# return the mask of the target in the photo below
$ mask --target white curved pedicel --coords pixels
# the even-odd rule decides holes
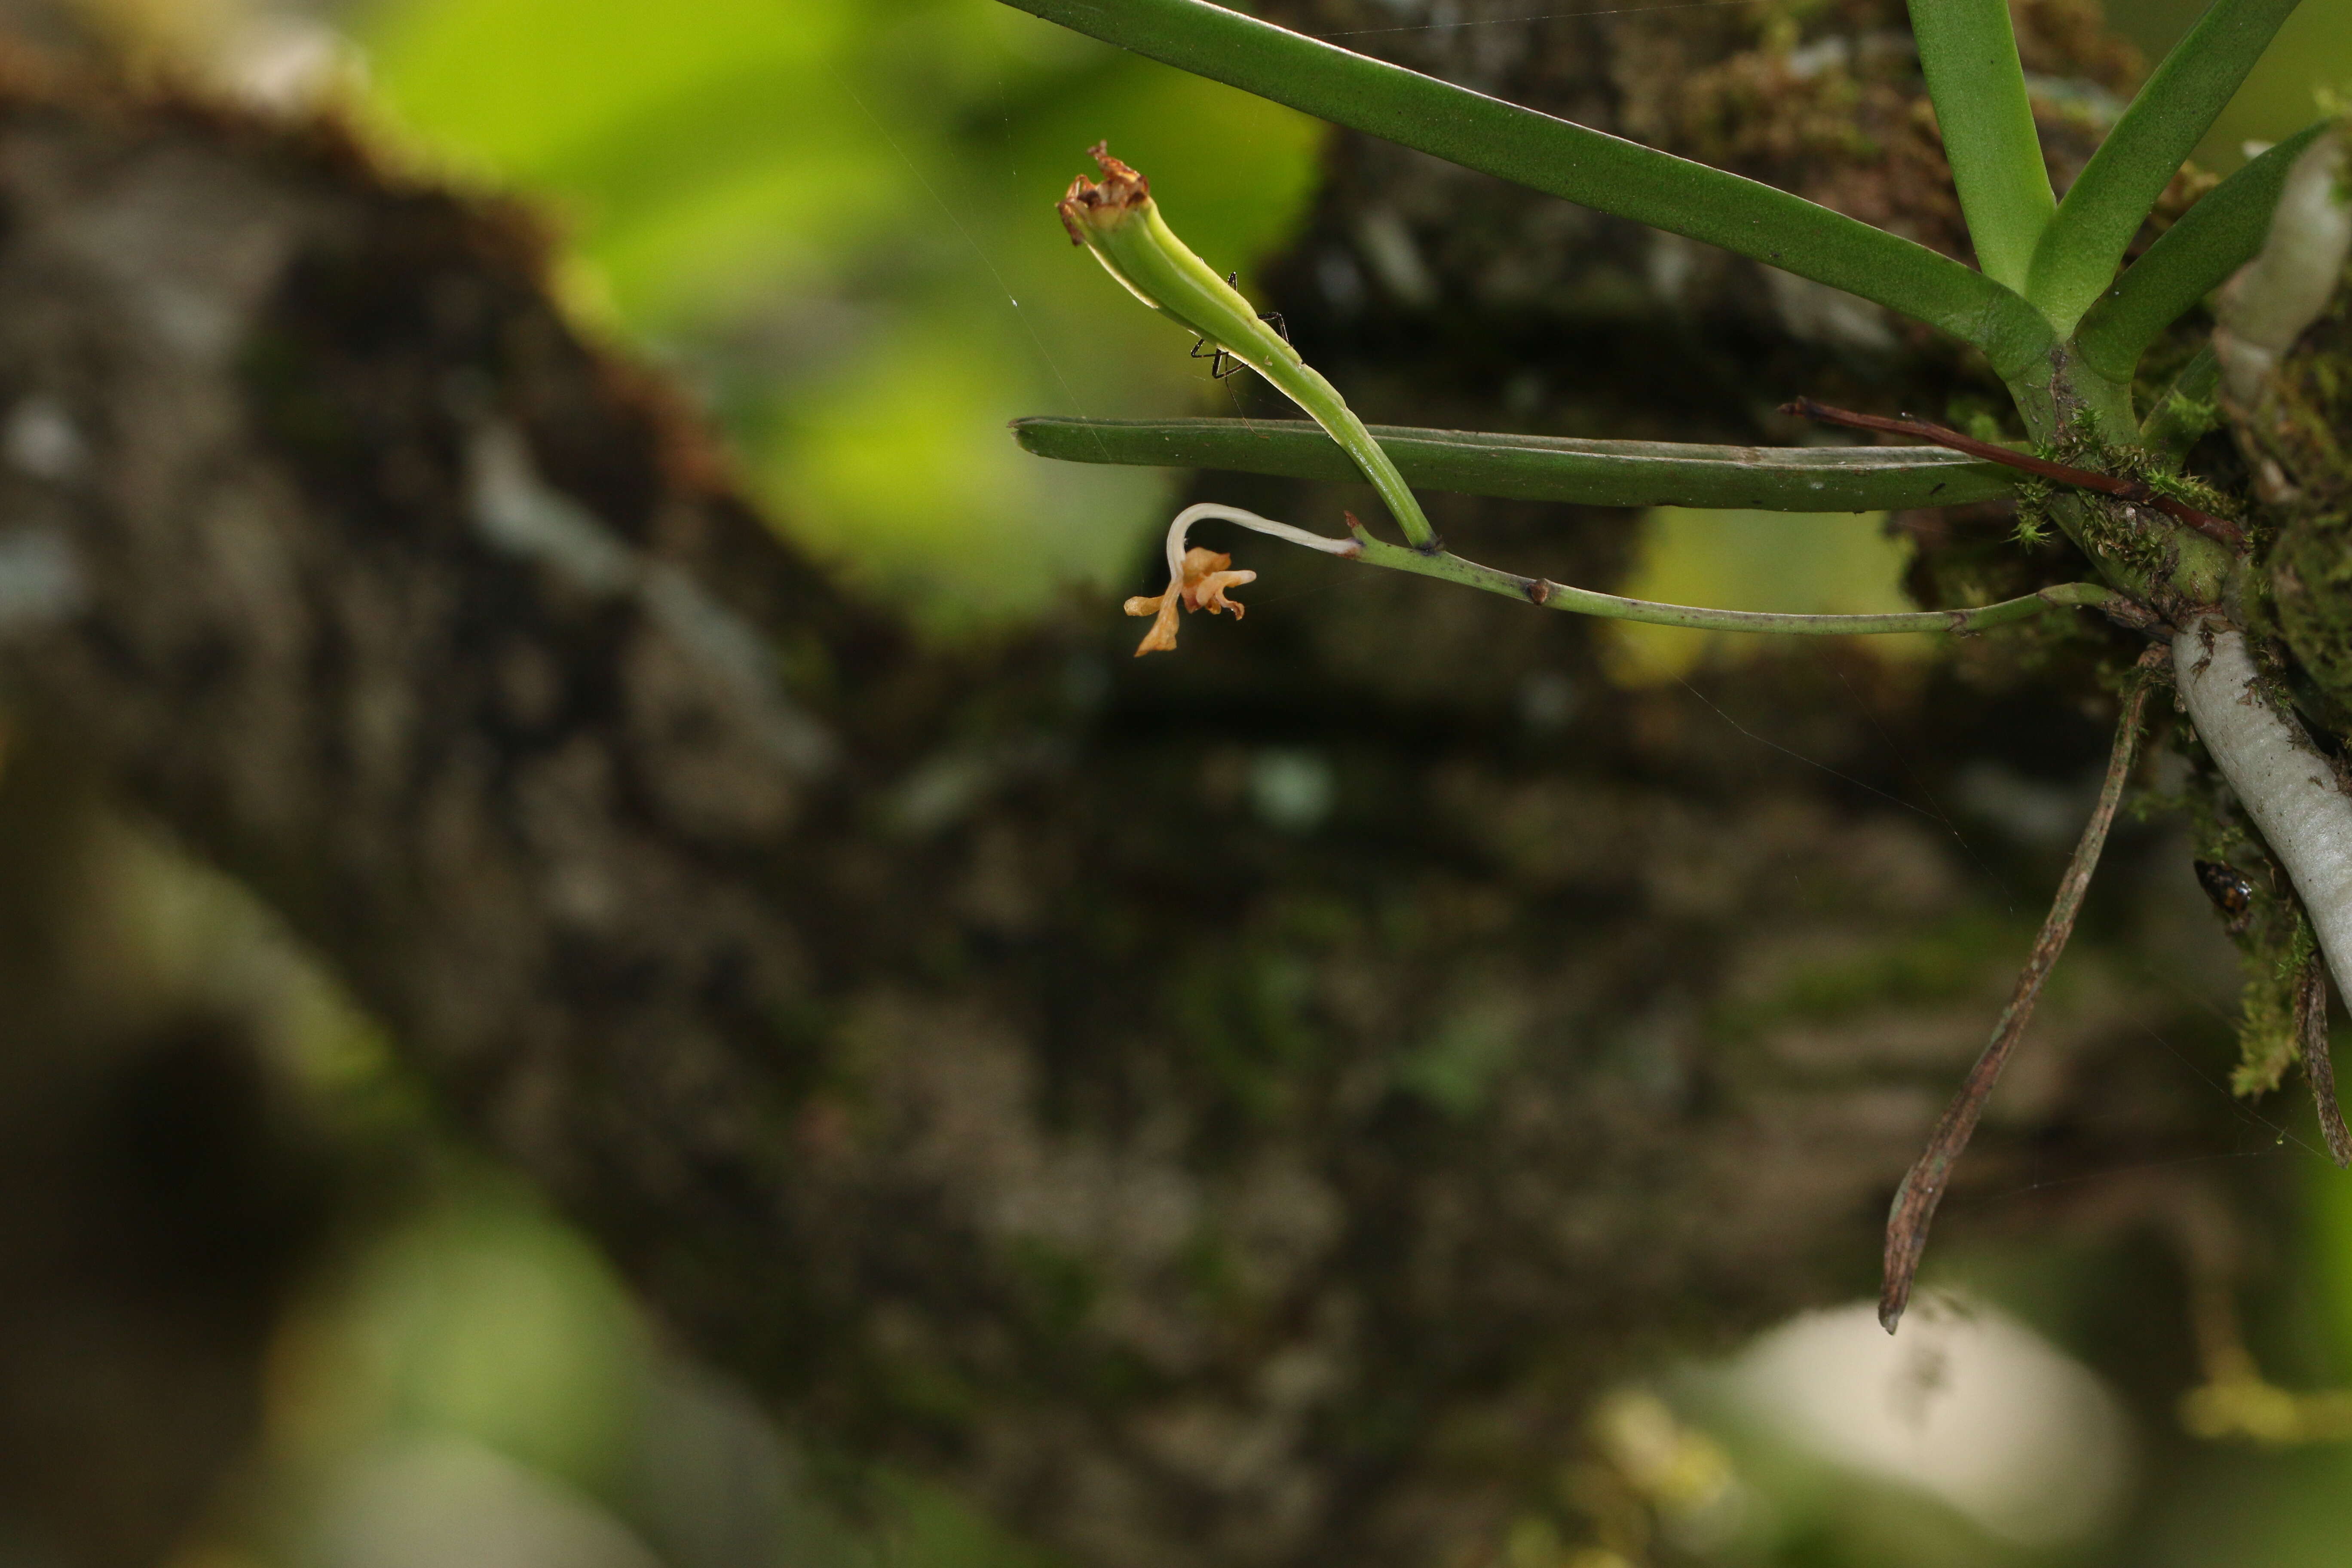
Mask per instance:
[[[1222,520],[1324,552],[1346,556],[1357,555],[1360,547],[1351,539],[1334,538],[1271,520],[1243,509],[1206,501],[1184,508],[1172,521],[1166,539],[1166,554],[1172,584],[1183,581],[1182,559],[1186,552],[1189,529],[1194,522],[1204,520]]]
[[[2315,752],[2294,719],[2273,709],[2255,687],[2255,670],[2242,633],[2209,621],[2181,633],[2172,644],[2176,679],[2198,735],[2286,871],[2309,913],[2339,994],[2352,996],[2352,799],[2341,790],[2326,760]]]

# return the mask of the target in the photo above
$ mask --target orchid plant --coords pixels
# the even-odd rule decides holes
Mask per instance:
[[[2087,607],[2147,635],[2151,647],[2128,677],[2103,794],[1993,1038],[1895,1196],[1889,1220],[1881,1321],[1895,1328],[1948,1177],[2066,938],[2131,773],[2148,688],[2169,679],[2201,743],[2294,889],[2295,1030],[2334,1155],[2352,1163],[2327,1069],[2325,973],[2352,983],[2352,798],[2260,664],[2247,608],[2263,591],[2263,531],[2246,526],[2247,507],[2183,468],[2195,441],[2263,396],[2263,362],[2318,315],[2345,269],[2344,132],[2326,120],[2265,151],[2208,193],[2126,267],[2126,251],[2161,195],[2293,9],[2296,0],[2218,0],[2151,76],[2060,201],[2042,157],[2006,0],[1909,0],[1913,28],[1977,267],[1757,182],[1472,91],[1200,0],[1007,0],[1055,23],[1339,124],[1780,268],[1925,322],[1979,350],[2010,390],[2032,449],[2012,448],[1920,422],[1859,416],[1800,400],[1791,413],[1912,437],[1919,445],[1757,449],[1368,427],[1276,329],[1170,228],[1143,176],[1097,146],[1100,180],[1077,179],[1059,205],[1064,225],[1134,296],[1274,384],[1320,427],[1210,419],[1145,422],[1033,417],[1014,426],[1023,446],[1050,458],[1369,479],[1403,541],[1381,540],[1351,515],[1342,538],[1212,503],[1186,508],[1168,534],[1169,588],[1126,606],[1154,623],[1138,653],[1173,648],[1180,608],[1242,611],[1229,594],[1254,575],[1187,539],[1195,521],[1219,518],[1309,549],[1581,614],[1708,629],[1833,635],[1979,630]],[[1671,505],[1812,511],[1932,506],[2017,496],[2068,535],[2100,577],[1995,605],[1870,616],[1775,615],[1651,603],[1518,574],[1465,559],[1445,549],[1414,498],[1413,481],[1461,492],[1598,505]],[[2150,345],[2241,270],[2238,310],[2147,409],[2135,406],[2134,379]]]

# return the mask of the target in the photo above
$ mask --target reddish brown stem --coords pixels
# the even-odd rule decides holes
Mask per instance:
[[[2234,551],[2245,547],[2245,535],[2235,524],[2156,491],[2142,481],[2077,468],[1972,437],[1933,423],[1864,414],[1823,405],[1807,397],[1782,405],[1781,411],[1827,424],[1908,436],[2062,483],[2103,493],[2165,512]]]
[[[1880,1322],[1892,1334],[1907,1305],[1928,1230],[1951,1170],[1969,1141],[1995,1083],[2032,1016],[2041,988],[2069,940],[2133,765],[2150,679],[2147,672],[2168,657],[2158,647],[2141,655],[2138,673],[2125,692],[2104,785],[2029,957],[1989,1043],[1939,1121],[1926,1150],[1901,1183],[1890,1209],[1885,1239]]]
[[[2335,1088],[2328,1027],[2328,990],[2325,961],[2315,953],[2305,965],[2297,993],[2296,1023],[2305,1076],[2313,1094],[2322,1131],[2332,1158],[2339,1167],[2352,1167],[2352,1131],[2347,1130]]]

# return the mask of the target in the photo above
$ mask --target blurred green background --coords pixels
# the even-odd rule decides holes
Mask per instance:
[[[1283,243],[1309,197],[1320,127],[1298,115],[978,0],[700,0],[689,8],[642,0],[393,0],[350,16],[366,62],[368,114],[422,163],[481,184],[529,191],[551,205],[572,242],[565,281],[577,313],[673,365],[733,434],[745,476],[814,550],[949,628],[1035,611],[1068,583],[1101,587],[1129,560],[1166,480],[1160,475],[1040,463],[1016,451],[1003,426],[1024,412],[1135,416],[1196,410],[1205,380],[1176,331],[1134,308],[1094,267],[1078,265],[1050,209],[1097,139],[1153,174],[1192,244],[1222,267],[1243,269]]]
[[[1021,456],[1003,430],[1016,414],[1157,415],[1215,411],[1234,395],[1066,241],[1051,206],[1097,139],[1149,172],[1173,221],[1202,256],[1244,275],[1295,231],[1311,198],[1322,128],[1286,110],[1076,37],[986,0],[425,0],[270,5],[262,0],[84,0],[135,47],[194,61],[256,97],[338,94],[414,168],[531,197],[565,236],[562,288],[584,326],[669,368],[720,422],[745,481],[806,546],[944,636],[984,635],[1083,593],[1087,615],[1110,616],[1165,510],[1169,475],[1043,463]],[[583,1243],[498,1173],[448,1147],[366,1026],[327,1001],[289,1038],[298,1068],[360,1142],[429,1152],[405,1179],[404,1215],[317,1289],[274,1352],[267,1449],[184,1553],[184,1568],[413,1565],[989,1568],[1042,1561],[922,1484],[892,1474],[849,1477],[781,1436],[743,1398],[667,1345]],[[2352,1447],[2319,1446],[2280,1456],[2225,1447],[2133,1542],[2112,1537],[2096,1510],[2072,1534],[2021,1535],[1958,1490],[1810,1447],[1769,1384],[1769,1345],[1746,1363],[1612,1405],[1599,1443],[1607,1472],[1576,1479],[1685,1530],[1661,1549],[1701,1561],[1834,1564],[2144,1562],[2297,1568],[2352,1561]],[[1635,591],[1748,607],[1862,610],[1896,604],[1903,553],[1869,519],[1777,520],[1681,511],[1651,519]],[[2216,165],[2305,121],[2317,88],[2352,80],[2352,0],[2309,0],[2206,148]],[[2283,1377],[2352,1376],[2352,1184],[2318,1177],[2296,1269],[2310,1353]],[[1954,1259],[1946,1282],[1972,1285],[2063,1346],[2091,1339],[2064,1266],[2039,1257]],[[1622,679],[1669,679],[1706,651],[1692,638],[1638,627],[1616,646]],[[1510,1568],[1620,1568],[1629,1558],[1531,1526],[1509,1545]],[[2153,50],[2193,19],[2194,0],[2147,0],[2115,18]]]

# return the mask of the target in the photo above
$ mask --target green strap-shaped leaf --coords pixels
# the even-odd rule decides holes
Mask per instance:
[[[1796,511],[1864,511],[1979,501],[2005,497],[2013,491],[2011,470],[1939,447],[1836,447],[1770,448],[1592,440],[1373,426],[1370,432],[1410,484],[1460,493],[1601,506],[1675,505]],[[1014,437],[1032,454],[1070,461],[1207,468],[1340,481],[1362,478],[1349,456],[1319,427],[1300,420],[1190,419],[1125,421],[1034,416],[1013,422]]]
[[[2036,252],[2026,295],[2063,331],[2069,331],[2110,284],[2126,248],[2168,182],[2205,134],[2297,3],[2294,0],[2217,0],[2147,80],[2063,200]]]
[[[2145,350],[2168,327],[2260,251],[2286,175],[2296,155],[2333,125],[2332,120],[2309,127],[2250,162],[2196,203],[2084,314],[2075,335],[2082,356],[2096,371],[2115,382],[2129,379]]]
[[[1950,258],[1771,187],[1356,54],[1200,0],[1005,0],[1016,7],[1140,54],[1344,125],[1592,207],[1715,245],[1842,289],[1928,322],[1981,348],[2005,377],[2024,374],[2055,341],[2047,324],[2019,295]]]
[[[1945,149],[1979,265],[1986,275],[2014,290],[2023,291],[2037,245],[2056,206],[2038,139],[2006,0],[1911,0],[1908,11]]]

